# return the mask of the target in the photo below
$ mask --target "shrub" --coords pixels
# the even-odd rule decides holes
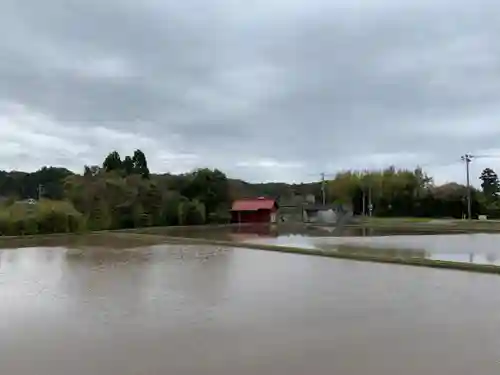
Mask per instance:
[[[179,215],[181,219],[181,225],[201,225],[205,223],[205,214],[204,216],[205,209],[204,205],[196,201],[188,201],[182,203],[179,207]]]
[[[20,202],[14,204],[6,208],[0,215],[0,235],[11,235],[9,236],[60,233],[78,232],[83,229],[85,225],[83,215],[74,208],[71,203],[63,201],[53,201],[43,200],[34,205],[31,205]]]

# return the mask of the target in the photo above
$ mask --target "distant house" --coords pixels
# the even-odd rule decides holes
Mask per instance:
[[[284,199],[280,199],[279,204],[279,221],[284,222],[292,222],[299,223],[303,221],[303,206],[306,205],[315,203],[315,197],[311,194],[306,195],[295,195]]]
[[[231,221],[234,223],[276,223],[277,219],[278,204],[277,204],[276,200],[262,197],[257,198],[237,200],[233,202],[231,213]]]
[[[319,223],[332,224],[336,223],[339,213],[339,205],[305,205],[303,208],[303,221],[307,223]]]

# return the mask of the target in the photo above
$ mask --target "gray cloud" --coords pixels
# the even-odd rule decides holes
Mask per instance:
[[[230,0],[143,1],[25,1],[3,0],[0,21],[0,100],[1,168],[35,169],[43,164],[59,164],[80,170],[83,163],[98,163],[111,148],[125,153],[142,146],[155,170],[180,172],[195,166],[220,167],[233,176],[257,180],[310,180],[321,171],[332,172],[350,167],[373,168],[394,164],[409,167],[421,163],[441,181],[452,179],[463,180],[463,167],[458,160],[464,152],[500,153],[500,127],[495,124],[499,120],[500,45],[495,41],[500,32],[500,5],[492,1],[417,1],[359,0],[354,2],[261,0],[246,2]],[[500,166],[496,159],[477,159],[475,173],[485,165]]]

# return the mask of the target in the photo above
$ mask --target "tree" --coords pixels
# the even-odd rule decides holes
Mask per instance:
[[[107,172],[116,171],[120,171],[123,167],[123,166],[120,155],[117,151],[113,151],[106,157],[103,163],[103,169]]]
[[[122,164],[126,175],[128,176],[133,174],[134,172],[134,162],[132,158],[133,157],[127,156],[124,159]]]
[[[203,204],[195,200],[193,201],[185,201],[180,204],[179,209],[179,215],[180,221],[179,219],[181,225],[200,225],[204,224],[206,219],[205,216],[205,212],[206,210]]]
[[[498,176],[493,169],[489,168],[485,168],[481,174],[482,175],[478,178],[482,181],[481,186],[484,194],[487,200],[491,202],[497,199],[497,195],[500,191],[500,184]]]
[[[98,175],[101,171],[101,167],[94,165],[89,166],[85,165],[84,168],[84,176],[87,177],[94,177]]]
[[[135,150],[132,158],[133,164],[133,172],[140,175],[144,178],[149,178],[150,172],[148,168],[147,160],[145,155],[141,150],[137,149],[138,150]]]
[[[370,192],[374,209],[373,213],[378,216],[406,216],[429,217],[450,217],[461,218],[467,208],[465,199],[467,190],[465,186],[454,184],[448,184],[437,187],[433,185],[432,179],[420,168],[414,170],[400,169],[391,167],[378,171],[349,171],[340,173],[332,180],[328,182],[328,203],[342,203],[351,206],[354,214],[361,214],[368,208],[368,197]],[[481,196],[476,190],[472,189],[472,206],[473,216],[482,211]]]
[[[196,170],[189,175],[181,191],[181,194],[191,200],[197,200],[204,205],[205,210],[204,215],[206,218],[211,213],[216,212],[220,205],[229,203],[229,189],[228,180],[225,174],[217,169],[213,170],[206,168]]]

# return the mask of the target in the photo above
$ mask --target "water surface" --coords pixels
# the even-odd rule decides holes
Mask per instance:
[[[209,374],[218,375],[249,374],[292,375],[297,374],[446,375],[495,374],[500,370],[500,292],[500,278],[495,276],[377,264],[241,249],[158,244],[131,248],[111,245],[107,247],[79,243],[71,246],[35,247],[0,251],[0,373],[7,375],[78,375]]]
[[[411,230],[394,230],[389,228],[379,229],[355,228],[348,228],[338,231],[334,228],[322,227],[307,228],[303,226],[283,227],[257,226],[226,227],[180,228],[169,229],[169,233],[177,236],[225,240],[247,243],[256,243],[336,251],[363,252],[371,255],[426,258],[430,259],[482,264],[500,265],[500,234],[494,233],[451,233],[438,227],[435,232]]]

